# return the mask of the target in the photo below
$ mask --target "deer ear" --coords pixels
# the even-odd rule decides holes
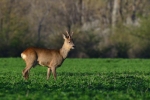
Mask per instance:
[[[66,35],[62,34],[64,39],[66,39]]]

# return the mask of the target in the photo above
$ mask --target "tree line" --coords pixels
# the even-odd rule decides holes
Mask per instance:
[[[33,46],[49,48],[60,48],[63,42],[62,35],[66,30],[70,32],[74,31],[74,41],[76,45],[76,49],[72,51],[69,55],[71,57],[75,57],[84,58],[88,57],[95,58],[101,57],[103,58],[107,57],[132,58],[137,58],[135,57],[144,58],[150,58],[150,27],[150,15],[149,8],[150,0],[68,0],[7,0],[1,0],[0,3],[0,57],[18,57],[23,50],[28,47]]]

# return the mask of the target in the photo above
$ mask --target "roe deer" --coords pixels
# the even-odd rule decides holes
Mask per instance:
[[[63,34],[64,42],[63,46],[59,50],[51,49],[42,48],[32,47],[28,48],[21,53],[21,56],[24,61],[25,61],[26,65],[25,69],[22,72],[24,79],[28,79],[29,77],[29,71],[30,69],[38,64],[44,66],[48,67],[47,72],[47,80],[49,79],[51,71],[52,71],[55,81],[56,79],[56,68],[60,66],[63,62],[67,56],[68,54],[71,49],[74,49],[75,46],[72,39],[73,31],[71,35],[66,31],[67,35]]]

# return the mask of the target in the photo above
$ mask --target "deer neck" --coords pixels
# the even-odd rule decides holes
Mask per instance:
[[[62,56],[64,60],[67,56],[70,50],[70,48],[69,50],[65,44],[64,44],[60,50],[60,53]]]

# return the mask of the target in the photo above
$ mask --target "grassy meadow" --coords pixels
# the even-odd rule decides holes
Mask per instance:
[[[25,81],[22,77],[22,70],[24,69],[25,65],[24,61],[20,58],[0,58],[0,100],[150,100],[150,59],[66,59],[61,67],[57,69],[57,81],[54,81],[52,74],[48,82],[46,79],[46,74],[47,68],[38,66],[30,70],[30,75],[29,80]]]

